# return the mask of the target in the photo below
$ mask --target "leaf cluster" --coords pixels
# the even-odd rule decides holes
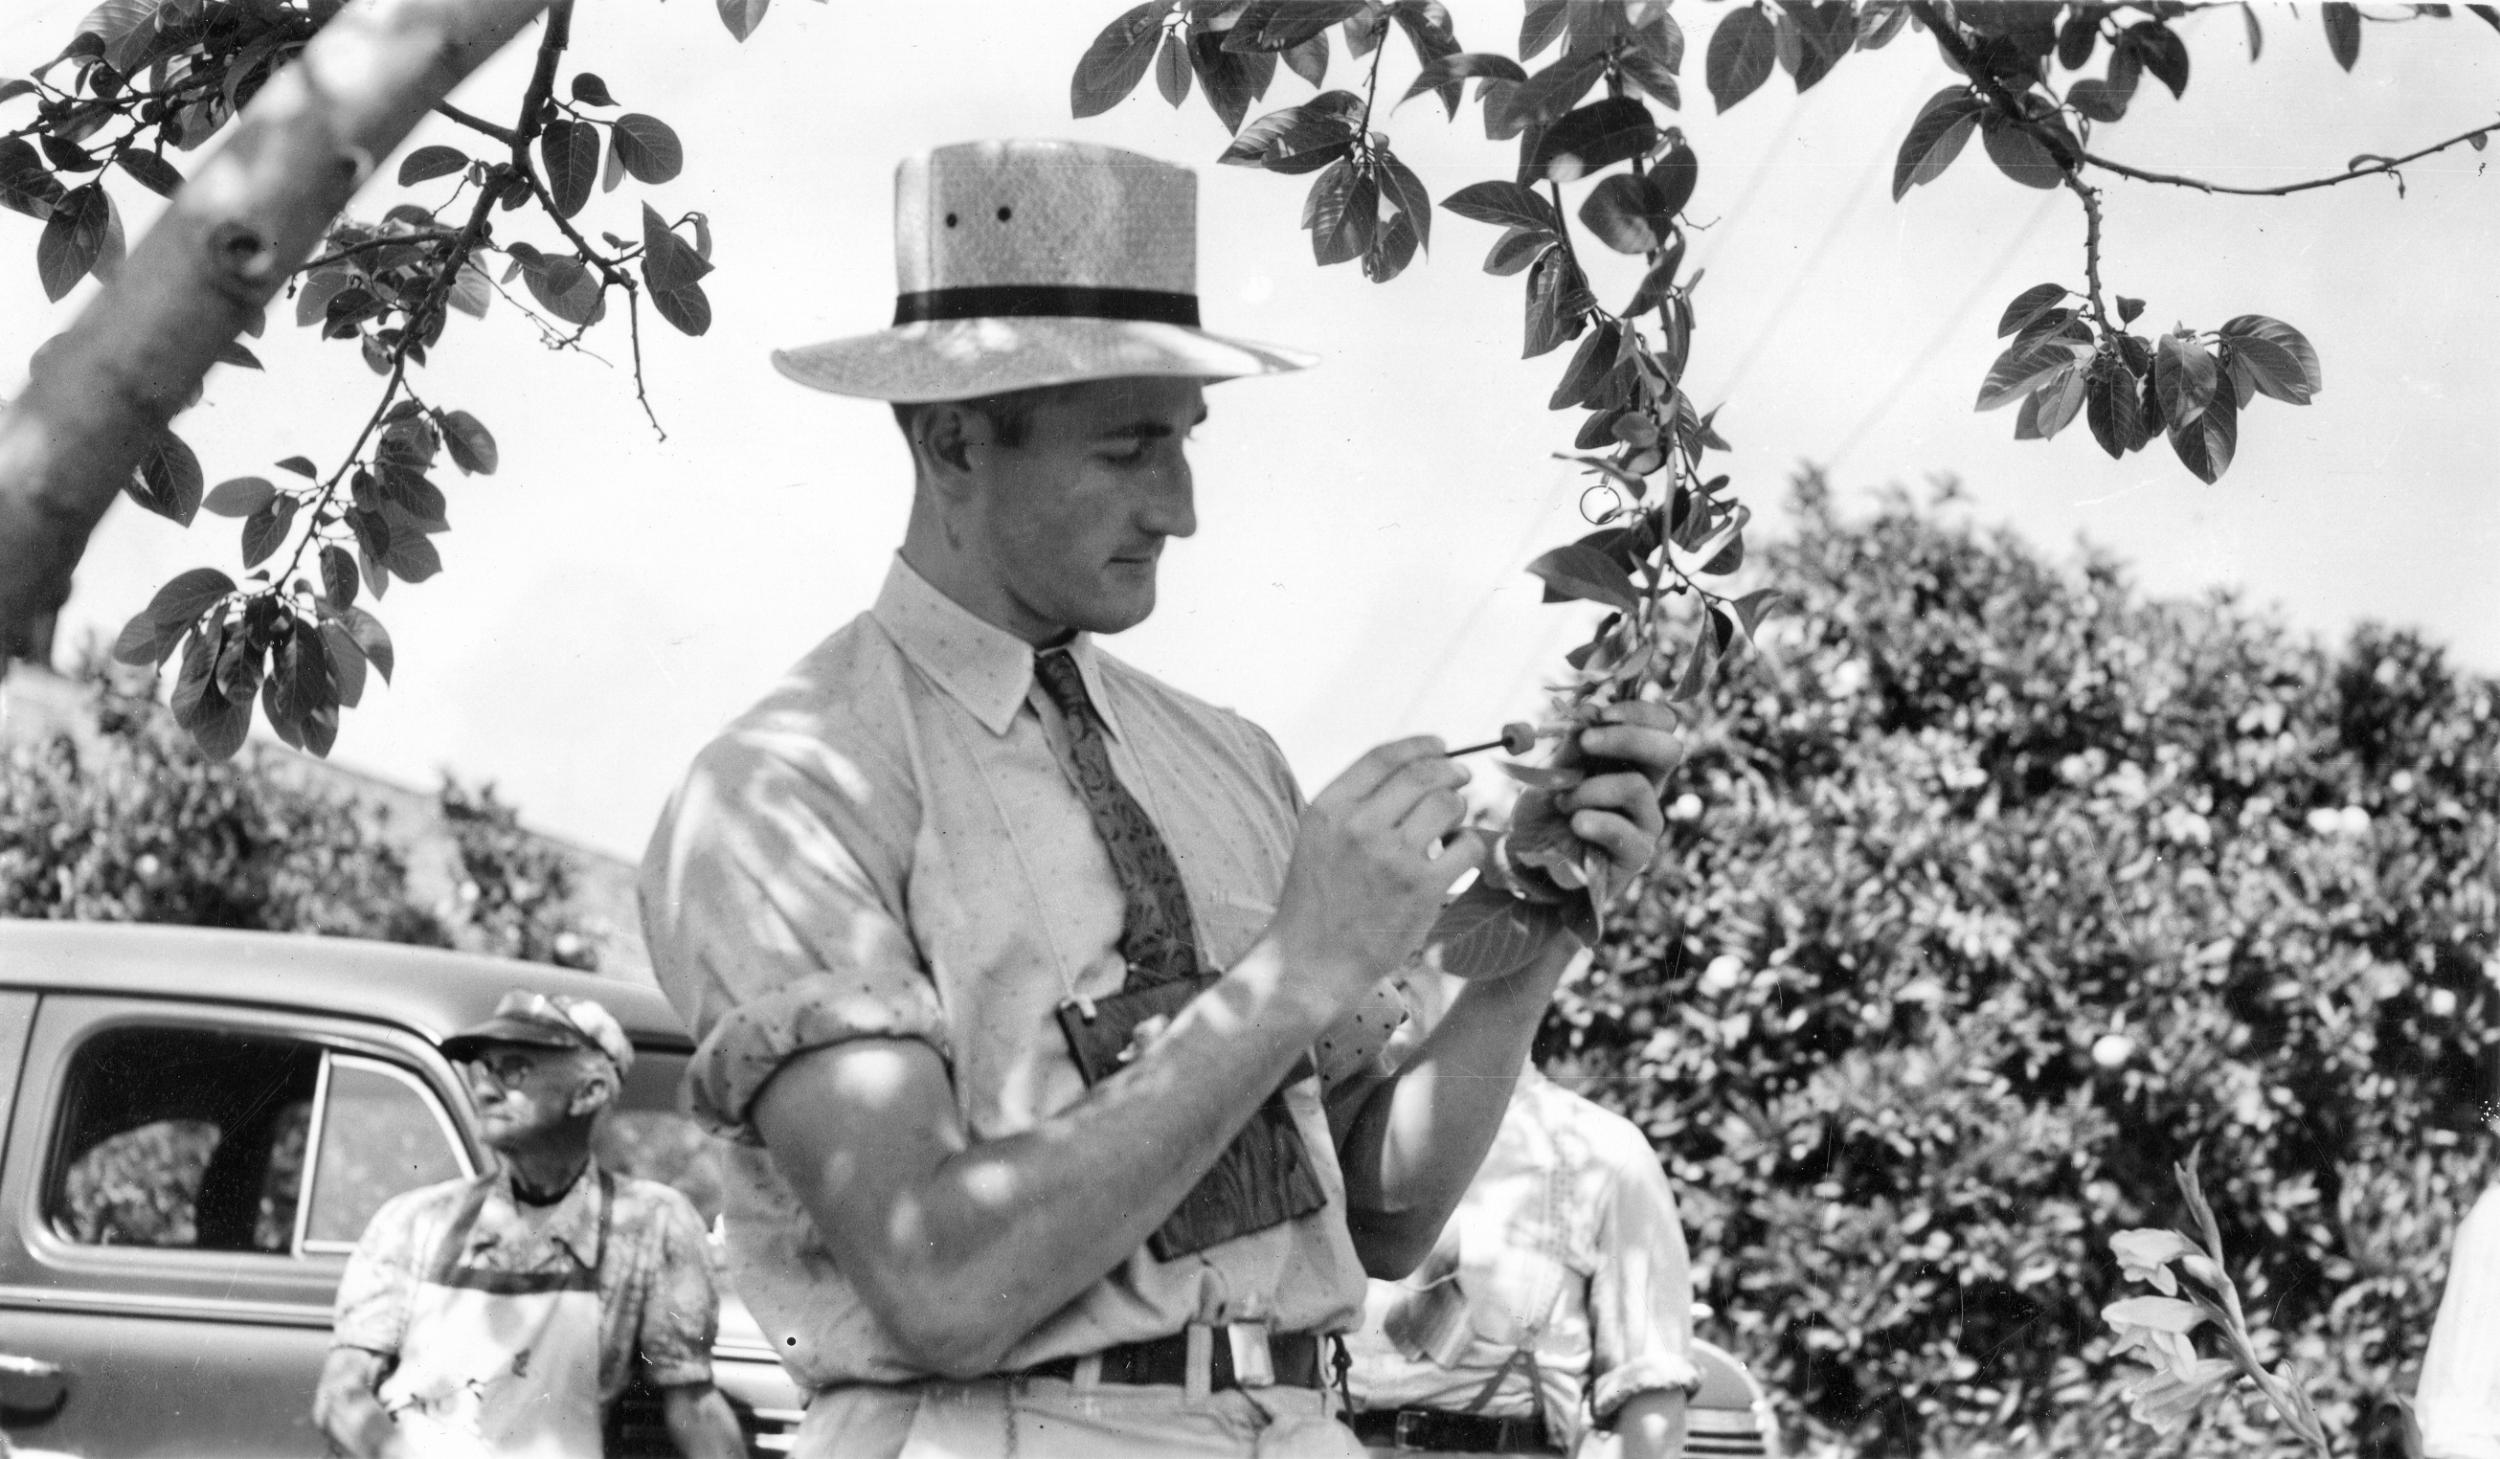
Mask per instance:
[[[2127,1292],[2106,1251],[2116,1232],[2183,1219],[2172,1168],[2202,1142],[2214,1217],[2245,1301],[2276,1334],[2265,1362],[2297,1361],[2330,1433],[2359,1434],[2412,1381],[2455,1226],[2495,1163],[2481,1120],[2500,1043],[2500,683],[2458,671],[2418,637],[2371,628],[2325,649],[2228,600],[2148,600],[2105,558],[2059,566],[2008,534],[1979,533],[1900,503],[1866,522],[1842,522],[1809,479],[1794,539],[1769,544],[1762,564],[1797,600],[1758,671],[1704,691],[1660,861],[1548,1024],[1556,1070],[1645,1127],[1676,1182],[1696,1251],[1699,1294],[1780,1401],[1795,1437],[1874,1453],[1960,1453],[1982,1442],[2044,1452],[2143,1452],[2124,1389],[2143,1372],[2118,1354],[2100,1310]],[[2264,1413],[2212,1411],[2165,1451],[2222,1457],[2277,1442]]]
[[[139,505],[187,527],[201,508],[241,520],[242,581],[205,567],[181,575],[129,622],[116,649],[126,663],[162,665],[181,651],[174,702],[177,719],[213,757],[234,755],[257,709],[285,742],[324,755],[336,738],[339,711],[358,703],[368,667],[391,673],[388,635],[357,599],[438,573],[448,500],[429,474],[444,453],[463,474],[492,474],[500,460],[493,433],[471,412],[427,404],[412,383],[455,312],[483,319],[496,296],[520,281],[550,343],[570,347],[607,316],[611,292],[627,296],[640,394],[638,305],[642,298],[683,334],[709,329],[712,233],[701,212],[669,219],[644,201],[636,236],[586,238],[574,222],[594,197],[630,180],[649,188],[674,181],[685,161],[675,129],[651,114],[623,109],[603,76],[575,70],[557,94],[558,64],[570,46],[571,5],[551,10],[535,72],[508,127],[450,111],[492,146],[421,145],[403,157],[394,180],[407,193],[372,221],[342,216],[290,284],[295,323],[348,346],[383,383],[381,397],[346,457],[326,474],[305,455],[288,456],[271,476],[236,477],[209,494],[197,455],[168,430],[124,487]],[[109,0],[82,18],[67,48],[28,79],[0,81],[0,104],[31,99],[34,120],[0,140],[0,204],[43,220],[36,258],[48,292],[57,300],[89,272],[109,274],[122,254],[119,215],[102,181],[109,171],[168,196],[183,182],[163,150],[195,148],[220,129],[340,8],[334,0]],[[498,218],[527,208],[553,226],[562,243],[545,247],[497,233]],[[723,21],[743,40],[766,7],[722,4]],[[238,341],[223,361],[259,369],[254,352]],[[500,280],[485,264],[502,253]]]

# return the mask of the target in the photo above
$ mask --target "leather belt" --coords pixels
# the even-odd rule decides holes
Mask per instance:
[[[1418,1408],[1364,1410],[1353,1415],[1353,1428],[1358,1438],[1367,1445],[1391,1448],[1465,1453],[1554,1454],[1561,1452],[1548,1438],[1541,1416],[1510,1418]]]
[[[1188,1387],[1189,1330],[1167,1336],[1114,1346],[1089,1356],[1101,1360],[1101,1383]],[[1324,1387],[1320,1336],[1303,1332],[1264,1335],[1273,1383],[1313,1389]],[[1261,1385],[1253,1374],[1248,1382],[1239,1371],[1227,1328],[1212,1329],[1207,1376],[1210,1392]],[[1075,1380],[1086,1356],[1070,1356],[1042,1362],[1021,1370],[1016,1376]]]

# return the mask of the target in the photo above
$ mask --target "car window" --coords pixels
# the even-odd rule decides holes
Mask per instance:
[[[110,1028],[82,1045],[70,1063],[48,1210],[57,1232],[81,1244],[282,1252],[291,1248],[309,1110],[320,1074],[320,1050],[290,1039],[191,1028]]]
[[[321,1135],[302,1247],[312,1252],[350,1250],[374,1214],[392,1195],[466,1174],[451,1127],[431,1093],[409,1073],[382,1062],[353,1055],[333,1054],[321,1101]]]

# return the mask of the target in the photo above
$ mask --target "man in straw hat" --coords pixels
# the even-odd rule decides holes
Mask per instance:
[[[806,386],[895,403],[916,474],[907,534],[875,606],[822,644],[700,755],[653,838],[641,891],[658,976],[701,1040],[688,1077],[696,1112],[738,1141],[728,1178],[728,1239],[737,1285],[790,1371],[814,1391],[797,1452],[868,1459],[896,1456],[1359,1455],[1332,1411],[1323,1348],[1359,1314],[1366,1272],[1400,1273],[1423,1256],[1491,1138],[1543,1007],[1575,944],[1556,909],[1480,883],[1451,903],[1448,889],[1487,860],[1485,840],[1464,828],[1463,772],[1429,736],[1379,746],[1306,804],[1267,735],[1114,659],[1095,642],[1149,616],[1163,543],[1196,528],[1186,443],[1208,382],[1304,367],[1307,356],[1201,331],[1194,292],[1194,178],[1188,171],[1097,145],[1017,142],[952,146],[902,164],[896,192],[900,288],[893,329],[776,354],[779,369]],[[1634,704],[1584,745],[1637,766],[1574,790],[1572,827],[1627,875],[1648,864],[1660,827],[1655,784],[1679,753],[1662,713]],[[1399,1069],[1380,1060],[1402,1010],[1384,980],[1433,940],[1435,955],[1483,973]]]

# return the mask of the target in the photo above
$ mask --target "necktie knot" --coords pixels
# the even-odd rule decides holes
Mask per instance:
[[[1048,697],[1063,716],[1074,717],[1093,714],[1093,708],[1081,675],[1070,652],[1065,649],[1052,649],[1036,655],[1035,675]]]

